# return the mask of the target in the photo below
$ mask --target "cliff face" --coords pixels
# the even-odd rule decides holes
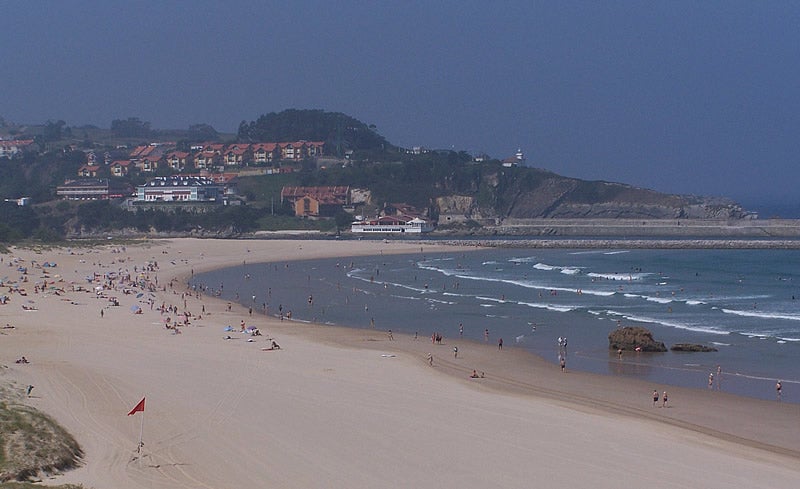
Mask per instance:
[[[607,219],[741,219],[751,216],[733,201],[724,199],[666,194],[622,184],[597,181],[593,182],[564,177],[540,170],[523,168],[506,170],[483,176],[478,196],[462,195],[453,195],[436,199],[440,215],[449,220],[468,219],[538,219],[542,218],[565,219],[584,218]]]

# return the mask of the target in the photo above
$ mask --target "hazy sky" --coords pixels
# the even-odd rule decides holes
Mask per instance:
[[[92,124],[108,128],[114,118],[138,117],[156,128],[183,128],[205,122],[224,132],[235,132],[241,121],[289,108],[316,108],[347,113],[371,125],[394,144],[484,152],[503,159],[522,147],[531,165],[569,176],[622,182],[666,192],[729,196],[748,206],[769,203],[800,204],[800,2],[762,1],[513,1],[208,1],[11,1],[2,1],[3,21],[0,30],[0,117],[24,124],[62,118],[70,125]]]

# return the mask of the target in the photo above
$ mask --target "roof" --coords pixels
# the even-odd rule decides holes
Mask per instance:
[[[30,145],[35,141],[31,140],[0,140],[0,146],[7,148],[17,147],[18,148]]]
[[[278,147],[277,143],[256,143],[251,146],[254,152],[264,151],[269,152],[276,151],[274,150]]]
[[[61,187],[86,187],[105,186],[109,186],[109,180],[106,178],[83,178],[81,179],[69,180],[65,181]]]
[[[330,186],[308,187],[298,187],[288,186],[282,188],[281,194],[281,198],[295,199],[307,196],[311,196],[320,201],[331,198],[346,199],[349,193],[349,187],[345,186]]]
[[[147,182],[143,187],[173,187],[196,186],[215,186],[219,185],[210,178],[195,176],[172,176],[168,177],[157,177]]]

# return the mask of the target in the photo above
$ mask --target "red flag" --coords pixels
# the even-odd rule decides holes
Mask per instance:
[[[144,412],[145,408],[145,398],[141,398],[143,399],[128,413],[128,416],[134,415],[137,412]]]

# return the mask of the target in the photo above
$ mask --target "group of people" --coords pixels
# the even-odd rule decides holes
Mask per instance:
[[[668,395],[667,391],[663,391],[661,398],[662,403],[662,407],[666,408],[667,407],[668,399]],[[659,401],[659,395],[658,390],[654,389],[653,394],[653,407],[656,407]]]
[[[719,364],[717,367],[717,373],[716,378],[713,372],[709,373],[708,382],[708,389],[712,389],[716,386],[716,390],[721,390],[722,372],[721,366]]]

